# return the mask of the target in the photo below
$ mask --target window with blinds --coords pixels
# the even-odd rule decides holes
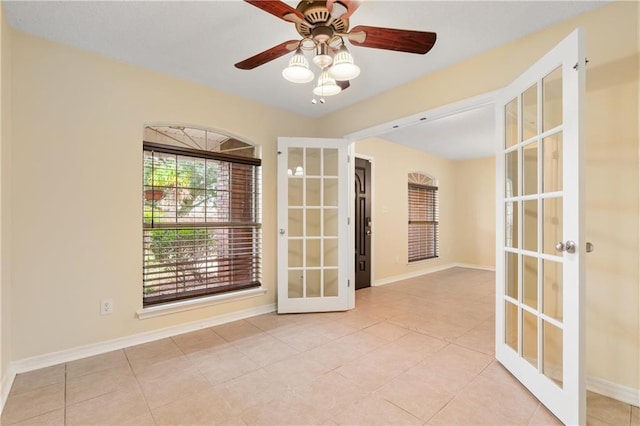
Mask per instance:
[[[146,142],[143,146],[144,155],[143,212],[143,305],[145,306],[260,286],[261,275],[260,159],[221,152],[213,152]]]
[[[413,262],[438,257],[438,189],[436,186],[412,183],[408,183],[408,261]]]

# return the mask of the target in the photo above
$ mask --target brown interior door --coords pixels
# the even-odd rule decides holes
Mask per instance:
[[[356,157],[355,168],[355,257],[355,286],[356,290],[371,286],[371,235],[372,231],[371,214],[371,165],[370,161]]]

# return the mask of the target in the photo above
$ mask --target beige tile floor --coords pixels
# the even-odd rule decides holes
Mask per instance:
[[[456,268],[380,287],[357,291],[356,310],[340,313],[285,315],[268,314],[18,375],[1,418],[2,425],[177,424],[265,424],[269,425],[396,424],[442,425],[447,424],[494,424],[551,425],[560,423],[493,358],[493,298],[494,276],[492,272]],[[639,408],[590,393],[588,399],[588,425],[640,425]]]

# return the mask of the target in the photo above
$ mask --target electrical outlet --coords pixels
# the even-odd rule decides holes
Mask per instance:
[[[103,299],[102,301],[101,299],[100,311],[101,315],[109,315],[113,313],[113,300],[111,299]]]

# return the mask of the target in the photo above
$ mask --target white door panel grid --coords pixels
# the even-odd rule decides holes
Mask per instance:
[[[584,143],[581,120],[585,88],[585,61],[582,29],[577,29],[501,92],[496,109],[498,137],[497,162],[496,358],[565,424],[586,424],[584,313],[584,256],[586,252],[583,228],[584,220],[583,197]]]
[[[353,249],[349,219],[352,176],[349,163],[350,143],[343,139],[286,138],[280,137],[278,141],[278,280],[277,313],[293,313],[339,311],[353,308],[355,296],[353,282]]]

